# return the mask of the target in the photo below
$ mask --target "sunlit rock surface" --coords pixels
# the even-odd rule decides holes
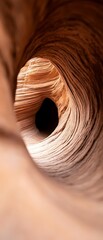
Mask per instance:
[[[37,164],[41,168],[48,174],[65,183],[78,191],[81,191],[96,199],[102,198],[103,194],[102,190],[103,188],[103,181],[101,181],[102,175],[102,146],[100,146],[100,141],[102,134],[100,131],[102,127],[102,109],[97,113],[98,109],[96,104],[96,96],[88,83],[87,90],[85,87],[85,83],[82,79],[80,83],[74,79],[73,93],[69,87],[69,74],[66,82],[63,77],[52,63],[46,59],[38,58],[34,58],[29,61],[21,70],[18,76],[15,109],[19,125],[21,129],[21,133],[32,158]],[[51,134],[45,132],[39,131],[35,123],[36,114],[46,97],[54,101],[58,109],[58,117],[59,121],[57,126]],[[55,119],[51,118],[49,121],[51,126]],[[49,113],[49,106],[47,106],[47,110]],[[41,121],[43,121],[43,116],[41,116]],[[99,163],[100,167],[97,167]],[[46,122],[46,115],[45,120]]]

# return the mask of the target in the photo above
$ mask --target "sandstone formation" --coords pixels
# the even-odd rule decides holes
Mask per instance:
[[[30,0],[29,2],[24,0],[6,0],[0,3],[1,10],[0,49],[1,53],[0,58],[1,85],[0,94],[0,156],[1,162],[0,189],[1,201],[0,219],[1,223],[0,228],[0,239],[25,239],[29,240],[48,239],[75,240],[79,239],[88,240],[103,240],[103,1],[99,0],[50,0]],[[15,102],[13,99],[15,94]]]

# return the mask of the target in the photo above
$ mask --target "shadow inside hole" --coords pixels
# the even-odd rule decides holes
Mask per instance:
[[[50,134],[54,131],[58,124],[58,110],[56,105],[51,99],[47,98],[45,98],[40,108],[36,114],[35,119],[35,123],[36,127],[41,133],[49,135]]]

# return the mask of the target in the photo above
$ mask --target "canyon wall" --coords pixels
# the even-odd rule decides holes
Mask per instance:
[[[0,239],[10,239],[15,237],[17,239],[69,239],[74,240],[78,239],[103,240],[103,127],[103,1],[88,0],[50,0],[27,1],[21,0],[5,0],[0,5],[1,9],[0,48],[0,66],[1,78],[0,101],[0,147],[1,171],[0,175],[1,207],[1,216]]]

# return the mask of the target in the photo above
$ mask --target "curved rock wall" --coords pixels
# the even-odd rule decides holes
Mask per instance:
[[[60,74],[50,62],[44,59],[39,58],[35,58],[31,60],[23,67],[18,76],[18,85],[16,95],[15,111],[22,131],[22,135],[30,153],[35,162],[50,175],[72,187],[72,189],[80,190],[87,193],[94,198],[98,199],[102,197],[103,182],[101,181],[102,177],[102,143],[100,147],[100,141],[102,134],[101,130],[102,128],[102,105],[99,113],[98,111],[95,94],[88,84],[88,91],[87,93],[84,84],[80,85],[76,82],[73,89],[73,93]],[[43,101],[43,100],[48,97],[54,101],[58,108],[59,124],[53,133],[47,136],[39,131],[35,125],[35,116]],[[69,85],[69,76],[67,82]]]
[[[18,232],[22,232],[25,237],[24,228],[26,229],[26,235],[27,239],[80,239],[103,239],[103,143],[103,23],[103,2],[94,0],[67,0],[53,1],[46,0],[40,1],[30,0],[29,3],[23,0],[19,1],[8,0],[2,2],[2,16],[1,27],[2,39],[0,40],[1,56],[1,69],[2,79],[7,78],[9,84],[5,94],[0,98],[0,102],[10,102],[10,106],[5,104],[4,108],[8,111],[8,116],[13,115],[12,110],[12,103],[9,96],[11,91],[13,95],[16,87],[16,77],[19,72],[16,95],[15,110],[22,137],[33,160],[34,164],[32,163],[24,145],[21,144],[19,154],[15,154],[14,158],[18,155],[19,159],[23,159],[23,164],[20,169],[25,169],[25,161],[28,162],[28,169],[30,181],[25,180],[26,184],[26,196],[30,195],[23,201],[23,212],[16,202],[14,206],[18,207],[18,214],[15,219],[23,219],[18,228]],[[35,115],[45,98],[49,98],[54,101],[58,109],[59,122],[58,125],[50,135],[41,134],[37,129],[34,122]],[[16,125],[12,123],[14,134],[16,131]],[[20,196],[19,186],[15,196]],[[28,218],[32,226],[27,226]],[[11,117],[7,127],[13,121]],[[15,227],[10,231],[15,233]],[[26,210],[29,214],[25,217]],[[4,92],[1,87],[1,94]],[[34,222],[36,227],[33,230]],[[1,111],[1,115],[6,112]],[[3,108],[1,103],[1,110]]]

